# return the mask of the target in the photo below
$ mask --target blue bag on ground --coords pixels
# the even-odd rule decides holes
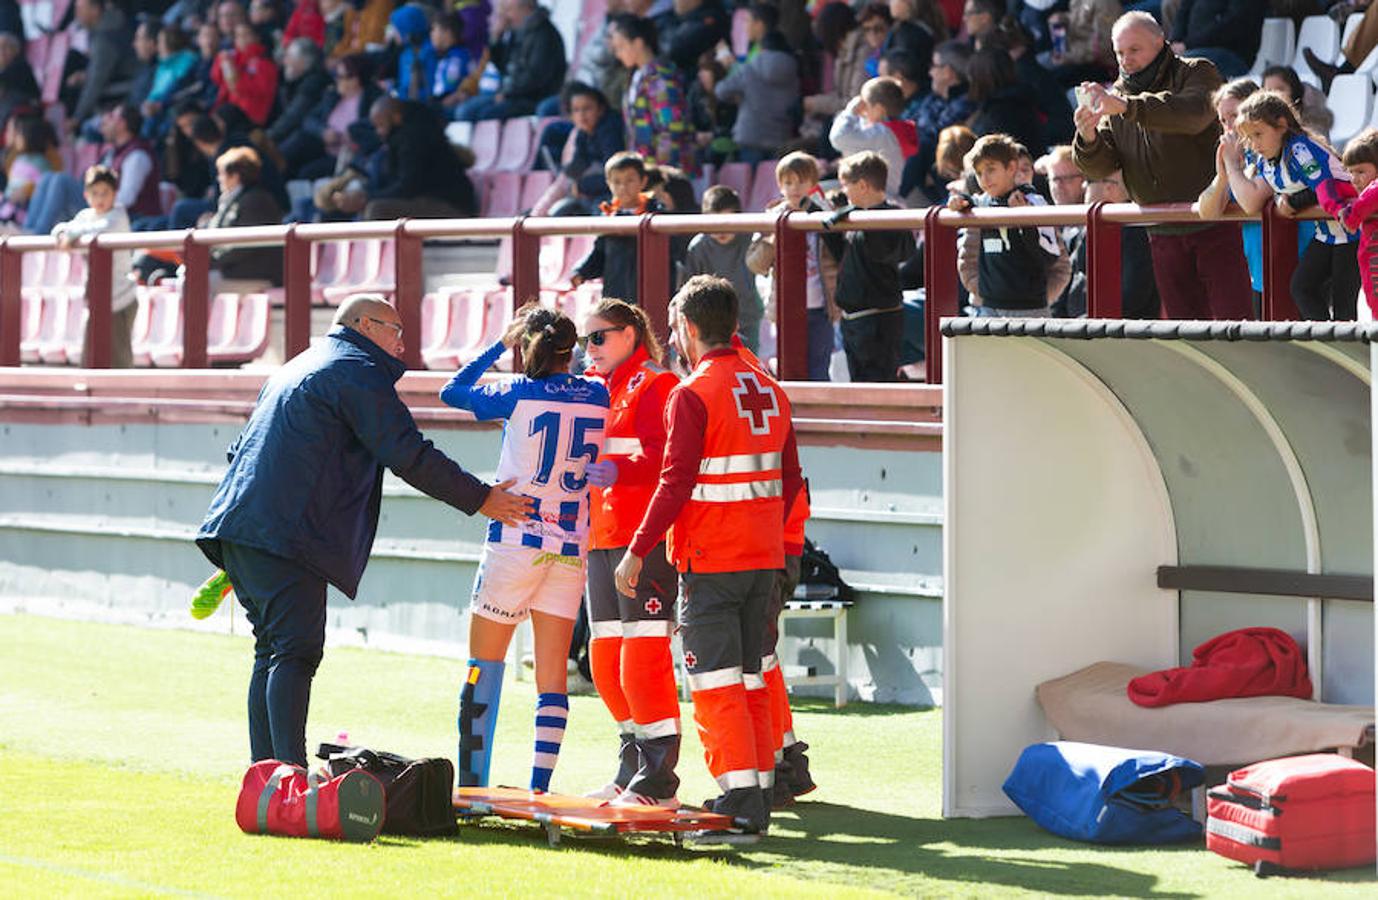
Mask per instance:
[[[1012,801],[1040,826],[1065,838],[1107,844],[1158,844],[1200,839],[1201,825],[1172,804],[1179,795],[1203,783],[1204,769],[1198,762],[1156,751],[1144,751],[1073,742],[1048,742],[1026,747],[1002,788]]]

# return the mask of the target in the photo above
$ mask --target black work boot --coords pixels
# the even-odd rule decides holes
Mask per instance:
[[[811,792],[817,787],[811,777],[808,757],[805,752],[810,748],[806,743],[799,741],[783,749],[783,761],[777,768],[777,784],[783,774],[793,796],[798,797]]]

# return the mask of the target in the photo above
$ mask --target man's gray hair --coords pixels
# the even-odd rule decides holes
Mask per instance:
[[[1140,28],[1161,39],[1165,38],[1165,34],[1160,24],[1151,14],[1141,11],[1133,11],[1124,14],[1116,20],[1112,28],[1112,37],[1130,28]]]
[[[323,48],[308,37],[297,37],[288,44],[288,52],[293,52],[307,61],[310,67],[315,67],[323,62]]]
[[[333,325],[355,326],[361,318],[393,310],[392,306],[381,294],[365,293],[351,295],[341,303],[333,319]]]

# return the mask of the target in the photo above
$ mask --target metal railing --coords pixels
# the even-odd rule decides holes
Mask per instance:
[[[940,318],[958,314],[957,233],[964,226],[1083,225],[1087,230],[1087,315],[1111,319],[1120,315],[1120,233],[1123,226],[1259,220],[1238,212],[1203,221],[1189,204],[1147,206],[1096,203],[1091,205],[977,209],[961,214],[940,207],[912,210],[857,211],[841,222],[829,225],[829,214],[792,212],[699,215],[657,214],[621,217],[450,219],[407,219],[377,222],[303,224],[96,235],[72,248],[88,255],[86,291],[88,368],[109,367],[114,250],[179,249],[185,266],[182,288],[183,368],[206,368],[211,248],[219,246],[282,246],[284,250],[284,358],[290,358],[308,347],[311,335],[311,243],[321,241],[380,239],[395,241],[394,300],[408,336],[404,360],[409,368],[422,368],[420,333],[424,275],[421,251],[425,240],[511,237],[513,307],[540,295],[539,240],[546,236],[609,235],[634,238],[638,245],[638,298],[660,334],[666,335],[671,282],[669,239],[675,235],[719,232],[773,233],[777,255],[773,286],[777,314],[778,370],[783,380],[807,379],[806,236],[809,232],[901,229],[922,230],[925,245],[926,365],[929,384],[941,381]],[[1297,220],[1278,216],[1270,203],[1262,215],[1264,272],[1263,319],[1296,319],[1289,283],[1296,266]],[[0,241],[0,366],[19,366],[22,268],[24,253],[58,250],[53,237],[12,236]],[[1324,214],[1314,209],[1297,218],[1322,220]]]

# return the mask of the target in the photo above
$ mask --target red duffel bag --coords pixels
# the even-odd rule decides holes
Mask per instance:
[[[382,783],[373,775],[358,768],[332,778],[274,760],[255,762],[245,773],[236,808],[236,822],[245,833],[301,837],[315,837],[368,843],[377,837],[383,827],[386,803]]]
[[[1312,754],[1267,761],[1230,772],[1226,785],[1208,792],[1207,848],[1218,854],[1252,865],[1259,876],[1280,870],[1309,870],[1352,867],[1375,861],[1375,772],[1358,761],[1331,754]]]

